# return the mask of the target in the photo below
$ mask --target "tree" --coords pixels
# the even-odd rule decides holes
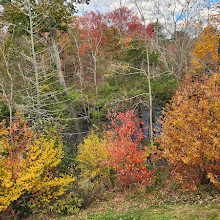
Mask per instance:
[[[119,35],[118,37],[122,40],[126,38],[135,39],[143,40],[145,38],[153,37],[154,35],[154,31],[151,25],[145,26],[142,22],[141,20],[136,13],[126,7],[121,7],[111,12],[106,15],[108,24],[108,26],[113,27],[117,30]]]
[[[105,15],[100,13],[89,12],[91,13],[86,13],[76,19],[76,26],[80,27],[79,34],[79,39],[77,43],[76,39],[77,39],[75,35],[75,38],[74,36],[76,45],[78,45],[79,52],[79,56],[82,58],[87,59],[85,71],[89,73],[90,71],[93,76],[94,82],[93,84],[95,89],[94,93],[96,97],[98,93],[98,81],[101,81],[99,76],[98,75],[99,70],[101,61],[105,58],[105,51],[104,47],[106,44],[106,40],[105,33],[108,29],[105,20]],[[77,28],[76,27],[74,31],[73,29],[73,33],[76,32]]]
[[[67,109],[72,119],[77,119],[77,113],[70,96],[69,89],[62,70],[62,65],[60,57],[60,49],[57,42],[58,38],[58,31],[61,35],[68,31],[68,23],[72,22],[73,14],[75,11],[75,7],[74,3],[84,2],[88,3],[90,1],[67,1],[63,0],[51,1],[44,0],[46,1],[29,1],[25,2],[15,1],[9,1],[4,6],[2,17],[7,23],[12,24],[9,27],[9,32],[15,36],[21,38],[23,37],[28,43],[30,39],[31,52],[30,56],[25,56],[29,51],[27,48],[23,51],[23,55],[27,58],[29,62],[32,62],[35,75],[35,84],[36,96],[33,98],[35,103],[34,104],[39,116],[42,109],[52,105],[44,102],[45,99],[41,101],[41,97],[45,97],[45,94],[41,94],[41,89],[40,80],[44,77],[41,77],[42,73],[53,71],[54,73],[54,77],[49,77],[58,80],[60,93],[58,94],[64,97],[62,101],[58,100],[63,104],[67,104]],[[40,59],[44,59],[44,64],[46,63],[50,65],[50,67],[47,66],[47,72],[45,69],[41,71]],[[51,98],[47,97],[51,95],[56,99],[58,97],[54,97],[54,92],[48,92],[46,100]],[[78,122],[76,120],[76,126],[78,131],[80,130]],[[22,50],[20,47],[18,51],[22,54]],[[37,51],[40,47],[41,51]],[[50,56],[47,56],[49,52]],[[54,81],[53,84],[57,84]],[[54,86],[58,88],[58,85]]]
[[[146,159],[150,150],[149,148],[142,146],[141,142],[144,137],[143,131],[140,126],[142,122],[137,116],[137,111],[130,110],[125,113],[119,112],[118,114],[114,112],[108,112],[108,117],[111,123],[108,127],[105,137],[108,153],[107,165],[116,170],[116,179],[119,186],[131,186],[136,187],[140,185],[148,185],[152,177],[153,171],[148,169],[146,166]]]
[[[208,26],[204,28],[202,32],[199,36],[197,41],[195,43],[194,49],[192,52],[191,66],[191,70],[194,74],[195,73],[209,72],[209,74],[213,74],[216,71],[219,64],[218,45],[219,39],[218,29],[211,25],[208,25]]]
[[[27,12],[27,24],[20,27],[26,35],[24,34],[20,36],[15,34],[15,29],[13,33],[5,32],[1,42],[1,52],[2,58],[1,79],[1,87],[6,91],[2,94],[4,100],[6,100],[8,108],[15,108],[19,106],[25,114],[28,113],[32,119],[38,118],[49,117],[52,115],[56,117],[64,112],[63,108],[66,108],[65,95],[63,95],[63,90],[59,85],[56,74],[56,71],[54,67],[51,63],[50,49],[43,39],[36,34],[36,25],[33,20],[34,16],[33,12],[29,6]],[[31,3],[27,0],[27,7]],[[9,102],[9,98],[12,100]]]
[[[9,65],[9,55],[8,57],[6,46],[4,41],[5,35],[3,35],[0,44],[0,48],[1,60],[0,58],[1,66],[1,73],[0,86],[2,95],[1,100],[3,105],[6,106],[7,106],[9,113],[9,121],[12,122],[13,101],[14,89],[13,77],[12,76]],[[4,100],[6,101],[3,101]]]
[[[218,189],[220,186],[219,177],[220,179],[220,135],[219,137],[220,131],[220,93],[219,89],[220,83],[220,73],[216,73],[209,78],[207,76],[199,79],[197,79],[193,76],[187,76],[176,92],[171,103],[163,113],[162,128],[162,132],[159,139],[160,147],[162,151],[162,155],[168,159],[173,168],[173,173],[181,182],[186,187],[195,188],[198,183],[205,183],[209,179]]]

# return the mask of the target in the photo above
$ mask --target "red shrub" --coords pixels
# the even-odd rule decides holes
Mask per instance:
[[[129,186],[130,185],[136,186],[141,185],[147,185],[151,179],[153,171],[149,171],[147,167],[145,162],[148,155],[141,144],[141,142],[144,138],[143,130],[140,125],[143,124],[137,116],[137,111],[129,110],[125,113],[119,112],[118,114],[108,111],[108,118],[111,122],[111,125],[108,125],[108,131],[106,132],[105,139],[107,140],[108,158],[108,165],[117,171],[116,178],[119,185]]]

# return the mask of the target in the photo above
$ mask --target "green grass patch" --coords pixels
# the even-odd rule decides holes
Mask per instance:
[[[211,219],[220,219],[220,206],[207,207],[203,206],[181,205],[170,205],[168,206],[164,206],[158,207],[154,206],[145,208],[135,208],[131,206],[131,207],[124,208],[119,207],[119,210],[109,210],[105,212],[107,213],[100,213],[92,214],[92,210],[91,209],[89,213],[85,213],[83,214],[88,216],[84,217],[86,216],[79,218],[73,218],[76,219],[82,219],[87,220],[91,219],[96,220],[121,220],[119,219],[132,220],[136,219],[145,220],[155,220],[155,219],[159,220],[188,219],[186,220],[202,219],[206,220]],[[125,209],[127,210],[122,210]]]

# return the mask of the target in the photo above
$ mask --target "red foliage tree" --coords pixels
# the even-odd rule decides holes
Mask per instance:
[[[133,12],[126,7],[122,7],[111,12],[105,14],[92,12],[85,13],[81,16],[77,18],[74,29],[80,30],[80,54],[84,55],[91,50],[98,55],[102,55],[106,53],[106,48],[112,47],[112,40],[110,45],[106,45],[110,42],[108,38],[115,38],[119,40],[121,38],[127,38],[143,40],[143,39],[154,38],[154,30],[152,24],[150,24],[145,27],[138,16]]]
[[[76,24],[74,28],[80,30],[80,51],[81,55],[85,55],[89,50],[92,50],[94,54],[95,53],[101,52],[103,50],[99,50],[104,47],[105,37],[103,31],[107,29],[107,27],[105,21],[105,15],[100,13],[90,12],[84,14],[76,19]]]
[[[148,185],[150,180],[151,180],[153,171],[149,171],[146,165],[147,152],[144,149],[141,143],[144,137],[143,131],[141,128],[142,121],[137,117],[137,111],[130,110],[125,113],[119,112],[117,115],[113,110],[112,114],[109,110],[108,114],[108,118],[111,122],[111,125],[108,126],[109,129],[106,134],[105,139],[107,139],[108,159],[108,165],[117,171],[116,178],[120,186],[129,186]]]
[[[121,7],[111,12],[106,15],[109,27],[113,27],[117,30],[118,30],[121,37],[125,37],[128,36],[134,39],[138,38],[142,40],[150,37],[150,38],[154,37],[154,30],[152,24],[149,24],[149,25],[145,27],[141,20],[137,15],[136,13],[132,11],[125,7]]]

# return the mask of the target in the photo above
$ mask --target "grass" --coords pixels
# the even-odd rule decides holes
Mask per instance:
[[[201,197],[197,195],[193,200],[187,193],[187,198],[184,199],[181,195],[179,199],[174,196],[174,199],[169,198],[169,200],[161,200],[161,198],[156,201],[149,197],[138,199],[128,199],[128,195],[118,194],[114,199],[104,202],[94,204],[89,208],[80,212],[77,216],[73,216],[62,219],[69,220],[77,220],[81,219],[87,220],[91,219],[96,220],[120,220],[118,219],[133,220],[171,220],[177,219],[192,220],[196,219],[203,220],[209,220],[220,219],[220,205],[218,196],[210,197]]]
[[[80,212],[78,216],[74,216],[57,218],[52,218],[53,220],[57,219],[62,220],[177,220],[175,219],[182,220],[220,220],[220,206],[216,205],[207,206],[203,205],[177,205],[171,204],[167,205],[157,206],[143,207],[147,204],[139,204],[137,207],[137,204],[122,204],[122,203],[116,207],[112,207],[113,204],[109,204],[108,206],[102,207],[90,208],[81,212]],[[46,217],[42,219],[47,219]]]
[[[43,215],[42,218],[38,215],[38,220],[105,220],[136,220],[173,220],[177,219],[188,220],[220,220],[220,199],[219,190],[215,189],[212,185],[202,185],[195,191],[190,191],[182,190],[176,182],[173,179],[167,178],[161,182],[163,184],[152,185],[152,187],[148,189],[129,190],[123,192],[123,193],[116,189],[112,191],[106,191],[99,201],[95,201],[85,209],[81,209],[77,215],[65,217],[67,216],[60,217],[56,216],[47,216]],[[36,216],[28,219],[30,220],[37,219]]]
[[[190,220],[198,219],[202,219],[206,220],[211,219],[219,219],[220,217],[219,212],[220,210],[215,208],[209,208],[201,207],[199,208],[195,206],[188,206],[188,207],[178,205],[180,206],[164,207],[153,207],[142,209],[128,209],[130,210],[120,212],[110,211],[102,215],[93,215],[91,214],[87,216],[89,217],[83,218],[75,218],[78,219],[84,219],[105,220],[109,220],[113,219],[115,220],[124,219],[129,220],[137,219],[155,220],[153,219],[161,220],[182,219],[192,219]]]

